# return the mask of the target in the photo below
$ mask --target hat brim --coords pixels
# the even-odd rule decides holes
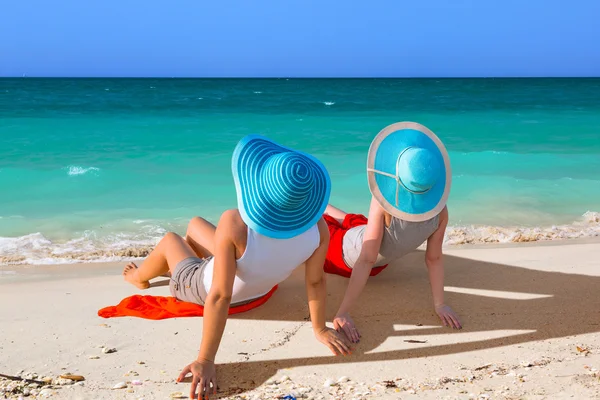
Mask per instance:
[[[367,161],[367,169],[368,183],[371,193],[385,211],[394,216],[410,222],[420,222],[433,218],[441,212],[447,203],[451,186],[451,169],[449,157],[446,148],[438,137],[431,131],[423,125],[413,122],[399,122],[390,125],[381,130],[370,145]],[[408,147],[421,147],[430,150],[438,159],[441,166],[438,178],[434,186],[425,193],[416,194],[397,184],[396,179],[371,171],[376,170],[395,175],[398,155]],[[396,207],[396,191],[399,204]]]
[[[312,155],[282,146],[265,137],[258,135],[247,135],[237,144],[232,157],[232,170],[236,188],[238,208],[243,221],[253,230],[265,236],[278,239],[286,239],[300,235],[316,224],[326,209],[329,200],[331,189],[330,177],[324,165]],[[306,158],[314,176],[314,187],[309,197],[296,209],[291,210],[279,208],[265,197],[262,185],[261,176],[265,162],[270,157],[281,152],[293,152]]]

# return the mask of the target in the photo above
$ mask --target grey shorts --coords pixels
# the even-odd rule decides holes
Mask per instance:
[[[211,261],[212,257],[207,258],[189,257],[179,262],[176,266],[172,274],[169,285],[171,295],[179,300],[196,304],[203,305],[207,295],[203,282],[204,271],[208,263]]]

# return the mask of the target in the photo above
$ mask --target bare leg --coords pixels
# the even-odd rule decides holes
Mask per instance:
[[[343,211],[329,204],[328,203],[325,213],[335,219],[341,224],[342,224],[347,214]]]
[[[188,226],[185,239],[200,259],[201,258],[205,258],[213,255],[215,250],[215,237],[216,227],[206,220],[200,217],[193,217]]]
[[[197,255],[188,243],[180,236],[169,231],[165,236],[143,262],[139,268],[133,263],[128,264],[123,271],[124,279],[135,286],[141,289],[145,289],[149,287],[149,281],[152,279],[170,272],[172,273],[176,265],[181,261],[189,257],[196,257]]]

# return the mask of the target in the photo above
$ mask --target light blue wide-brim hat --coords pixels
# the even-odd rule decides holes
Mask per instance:
[[[371,193],[386,212],[405,221],[418,222],[428,220],[440,213],[446,204],[451,189],[451,168],[448,154],[441,140],[431,131],[423,125],[413,122],[399,122],[388,126],[381,130],[370,145],[367,162],[368,185]]]
[[[232,170],[237,193],[238,206],[242,219],[251,229],[265,236],[278,239],[285,239],[300,235],[316,224],[326,209],[330,197],[331,185],[329,174],[324,165],[316,158],[308,154],[282,146],[267,138],[259,135],[248,135],[239,141],[234,151],[232,159]]]

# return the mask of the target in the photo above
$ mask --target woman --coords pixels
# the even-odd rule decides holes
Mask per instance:
[[[342,302],[334,319],[334,328],[344,332],[353,343],[358,342],[360,335],[350,315],[350,311],[363,289],[369,277],[379,274],[388,264],[397,260],[427,241],[425,260],[428,270],[435,311],[445,326],[461,329],[460,321],[452,309],[444,303],[444,270],[442,258],[442,244],[448,221],[448,210],[446,205],[451,185],[451,174],[449,158],[444,146],[437,136],[424,126],[410,121],[390,125],[382,130],[372,142],[368,154],[367,169],[369,188],[372,195],[368,219],[359,214],[347,214],[331,205],[327,207],[325,216],[330,232],[330,244],[325,265],[325,271],[351,278]]]
[[[325,326],[325,310],[326,292],[323,267],[329,242],[327,225],[321,216],[326,208],[330,192],[330,180],[325,167],[314,157],[279,145],[261,136],[251,135],[242,139],[235,148],[232,161],[232,168],[237,192],[238,208],[224,212],[216,227],[197,217],[190,223],[186,240],[172,232],[166,235],[138,269],[133,263],[124,269],[124,279],[140,288],[149,288],[149,280],[171,272],[170,290],[173,296],[183,301],[193,302],[204,306],[203,331],[199,355],[196,360],[184,368],[178,379],[179,382],[190,372],[193,376],[190,396],[194,399],[198,384],[198,398],[216,391],[217,384],[214,361],[225,326],[230,305],[238,305],[260,298],[289,276],[296,267],[305,262],[306,288],[312,324],[317,339],[329,347],[335,355],[349,353],[349,344],[344,336]]]

